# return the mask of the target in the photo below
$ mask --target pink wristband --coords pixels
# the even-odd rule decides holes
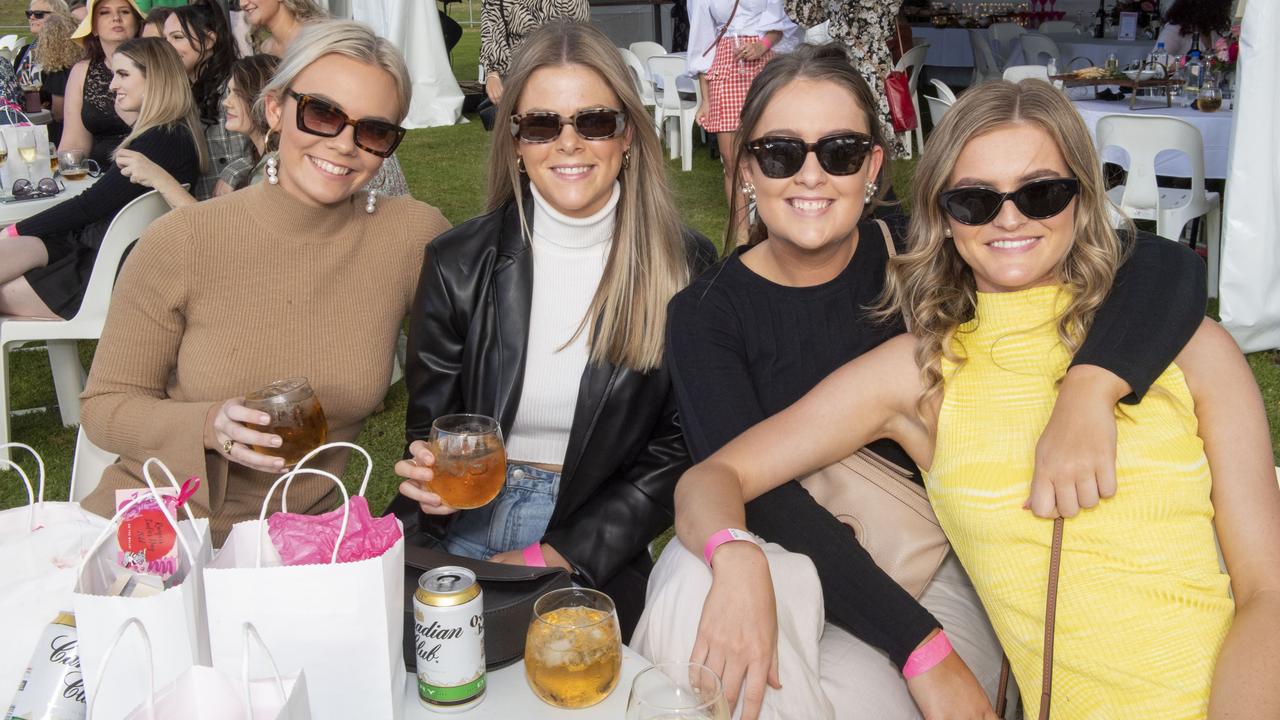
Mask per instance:
[[[548,567],[541,547],[541,542],[536,542],[523,549],[522,554],[523,560],[525,565],[531,567]]]
[[[7,237],[17,237],[19,234],[16,228],[16,223],[8,226],[4,229],[4,232]]]
[[[933,638],[911,653],[903,667],[903,675],[905,679],[910,679],[924,673],[938,664],[948,655],[952,652],[952,647],[944,631],[940,631]]]
[[[710,537],[704,547],[704,559],[709,568],[712,564],[712,558],[715,551],[720,545],[730,542],[739,541],[744,541],[755,542],[754,537],[749,533],[745,531],[731,528],[727,528],[717,532]]]
[[[769,37],[766,34],[761,41],[767,51],[772,49],[773,44]]]

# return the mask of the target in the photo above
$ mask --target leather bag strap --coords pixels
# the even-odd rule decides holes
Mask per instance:
[[[1042,678],[1042,694],[1040,706],[1039,720],[1049,720],[1051,699],[1054,637],[1056,610],[1064,519],[1058,516],[1054,522],[1047,590]],[[1002,656],[998,694],[995,712],[1001,718],[1005,717],[1006,699],[1010,668],[1007,656]]]
[[[711,44],[701,55],[705,56],[715,48],[727,32],[736,14],[740,0],[735,0],[729,18],[722,27]]]
[[[887,225],[882,219],[875,219],[875,223],[879,226],[885,243],[888,255],[891,258],[896,256],[896,248],[893,242],[891,234]]]

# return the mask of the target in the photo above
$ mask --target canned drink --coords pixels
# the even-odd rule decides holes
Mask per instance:
[[[486,687],[483,604],[482,592],[473,571],[457,566],[444,566],[428,571],[420,576],[414,599],[416,661],[419,700],[423,705],[438,712],[459,712],[475,706],[483,700]]]
[[[4,716],[6,719],[41,720],[84,720],[87,711],[85,690],[82,679],[77,645],[78,641],[74,615],[69,612],[60,612],[46,628],[35,648],[31,660],[12,702]]]

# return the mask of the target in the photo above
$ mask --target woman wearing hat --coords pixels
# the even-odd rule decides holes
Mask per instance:
[[[118,112],[108,88],[112,80],[112,59],[118,46],[137,35],[142,25],[142,15],[134,0],[89,0],[87,15],[72,36],[83,44],[86,50],[86,58],[73,66],[68,78],[64,106],[64,127],[60,150],[79,150],[88,152],[90,157],[102,166],[112,162],[112,153],[129,133],[137,115]]]

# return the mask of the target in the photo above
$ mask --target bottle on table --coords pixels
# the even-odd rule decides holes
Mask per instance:
[[[1163,41],[1158,41],[1155,48],[1148,57],[1147,64],[1154,70],[1158,70],[1163,73],[1165,77],[1171,75],[1171,68],[1169,68],[1170,60]]]
[[[1098,9],[1095,13],[1094,38],[1103,38],[1105,35],[1105,30],[1107,15],[1105,8],[1105,0],[1099,0]]]
[[[1106,60],[1105,65],[1105,69],[1109,75],[1114,75],[1118,73],[1119,67],[1119,63],[1115,54],[1111,53]]]
[[[1184,84],[1183,89],[1185,93],[1192,97],[1196,97],[1203,82],[1204,69],[1204,65],[1198,50],[1192,50],[1185,65],[1184,76]]]

